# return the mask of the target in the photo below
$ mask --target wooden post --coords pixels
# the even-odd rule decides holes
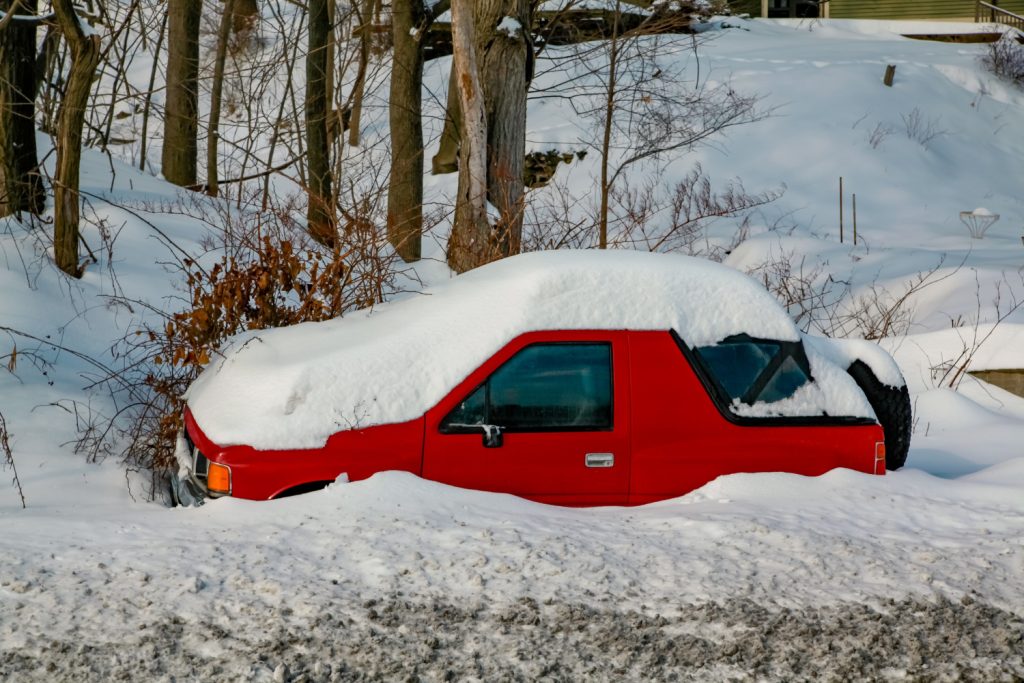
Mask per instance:
[[[843,212],[843,177],[839,177],[839,228],[840,242],[843,243],[844,239]]]
[[[858,242],[857,223],[856,195],[854,192],[852,195],[852,204],[853,226],[853,242],[856,247]]]
[[[896,70],[896,65],[887,65],[884,78],[884,84],[889,87],[892,87]]]

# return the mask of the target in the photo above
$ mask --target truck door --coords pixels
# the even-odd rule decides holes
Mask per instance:
[[[630,468],[628,360],[627,333],[614,331],[530,333],[515,339],[476,371],[427,414],[424,447],[423,477],[462,487],[510,493],[543,502],[564,505],[624,504],[627,500]]]

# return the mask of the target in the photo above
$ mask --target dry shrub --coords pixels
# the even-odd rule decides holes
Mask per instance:
[[[996,283],[991,305],[994,312],[987,323],[983,323],[982,287],[976,270],[975,273],[976,308],[972,319],[965,319],[962,314],[950,321],[951,326],[956,332],[960,342],[960,346],[952,357],[942,359],[931,366],[931,377],[936,386],[957,389],[964,377],[968,373],[979,350],[988,341],[1003,322],[1018,312],[1024,305],[1024,299],[1016,292],[1024,290],[1024,270],[1017,270],[1015,283],[1008,274],[1004,272],[1002,281]]]
[[[609,243],[610,247],[662,252],[676,252],[720,261],[740,242],[747,238],[751,217],[759,210],[781,197],[785,187],[750,194],[739,179],[730,180],[717,191],[699,163],[674,184],[651,178],[639,184],[622,181],[611,191],[609,213]],[[529,219],[524,229],[523,251],[566,248],[591,248],[597,246],[597,227],[587,198],[575,198],[567,185],[557,178],[544,192],[544,200],[528,202]],[[732,239],[724,241],[708,238],[708,229],[719,220],[732,220],[736,226]]]
[[[89,361],[98,371],[86,389],[107,393],[103,401],[69,400],[60,403],[77,420],[78,436],[74,448],[92,462],[115,456],[131,471],[142,472],[149,480],[147,496],[160,496],[166,472],[175,467],[174,450],[182,418],[183,394],[209,361],[214,361],[230,338],[243,332],[336,318],[351,310],[372,306],[396,291],[396,281],[405,270],[380,230],[377,207],[369,194],[339,209],[339,246],[332,250],[313,242],[293,216],[303,213],[287,201],[268,211],[237,210],[231,202],[212,202],[189,194],[175,205],[134,207],[118,205],[154,230],[172,258],[164,264],[181,284],[178,298],[154,303],[119,294],[108,301],[134,313],[147,310],[146,322],[131,329],[111,348],[112,362]],[[195,256],[172,240],[147,216],[179,214],[209,227],[209,235],[201,240],[206,256]]]
[[[1010,33],[1005,33],[1001,39],[990,45],[987,52],[982,58],[982,64],[990,71],[998,76],[1009,80],[1020,86],[1024,86],[1024,46]]]
[[[940,128],[940,117],[926,118],[919,108],[915,107],[909,114],[900,114],[907,138],[918,143],[927,150],[933,140],[946,134],[946,131]]]
[[[916,296],[926,289],[955,276],[965,266],[963,261],[944,273],[946,257],[942,256],[934,267],[912,276],[899,285],[875,281],[856,292],[850,282],[836,278],[826,270],[827,263],[808,264],[806,257],[790,252],[771,255],[758,265],[747,269],[747,273],[761,281],[786,309],[798,327],[803,331],[830,337],[876,340],[907,335],[914,320]]]
[[[148,327],[137,331],[138,349],[153,360],[144,382],[152,392],[152,399],[136,417],[131,445],[127,456],[128,462],[159,472],[173,467],[175,437],[181,426],[183,392],[230,338],[240,332],[336,318],[348,309],[370,306],[376,301],[363,299],[351,286],[353,270],[347,262],[353,251],[305,249],[295,249],[290,241],[263,237],[247,254],[224,257],[208,271],[192,260],[185,260],[187,286],[191,304],[183,311],[167,316],[162,328]]]
[[[834,328],[837,305],[849,292],[850,286],[848,282],[838,281],[828,274],[821,263],[809,265],[805,256],[801,256],[798,261],[794,252],[773,254],[757,265],[747,269],[747,273],[762,282],[765,288],[773,294],[801,330],[822,332],[829,336],[827,330]]]

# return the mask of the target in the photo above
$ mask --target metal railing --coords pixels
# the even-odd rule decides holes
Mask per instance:
[[[986,22],[997,23],[1009,26],[1023,33],[1024,33],[1024,16],[1019,15],[999,7],[998,4],[999,0],[993,0],[989,3],[984,0],[976,0],[975,15],[975,23]]]

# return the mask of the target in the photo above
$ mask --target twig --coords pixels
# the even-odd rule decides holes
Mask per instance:
[[[13,477],[12,482],[17,490],[23,509],[27,507],[21,483],[16,468],[11,448],[9,442],[10,433],[7,427],[6,421],[2,413],[0,413],[0,449],[4,456],[4,466],[10,466],[13,473]]]

